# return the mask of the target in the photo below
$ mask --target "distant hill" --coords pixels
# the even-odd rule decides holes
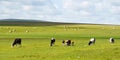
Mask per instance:
[[[72,23],[58,22],[53,22],[40,20],[35,20],[21,19],[1,19],[0,22],[0,26],[46,26],[59,25],[79,25],[77,24],[81,25],[79,24],[84,25],[82,24],[87,25],[112,25],[110,24],[99,24],[85,23]]]
[[[37,20],[33,20],[21,19],[1,19],[0,22],[47,22],[49,21]]]
[[[57,22],[53,22],[40,20],[33,20],[19,19],[1,19],[0,22],[0,26],[47,26],[56,25],[60,25],[73,24],[77,24],[75,23],[67,23]]]

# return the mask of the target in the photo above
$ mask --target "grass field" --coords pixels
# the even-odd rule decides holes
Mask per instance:
[[[80,25],[76,24],[78,25],[60,25],[42,26],[0,26],[0,60],[120,60],[120,26],[110,25],[88,25],[82,24],[84,25]],[[15,47],[11,48],[11,44],[15,38],[22,38],[22,47]],[[63,46],[61,42],[63,41],[61,40],[67,40],[65,39],[70,39],[75,42],[75,46]],[[95,37],[96,39],[96,44],[94,45],[89,46],[87,45],[91,37]],[[56,38],[56,41],[55,46],[50,47],[49,44],[50,44],[50,40],[52,37]],[[111,37],[115,38],[115,42],[114,44],[110,44],[109,42],[109,38]]]

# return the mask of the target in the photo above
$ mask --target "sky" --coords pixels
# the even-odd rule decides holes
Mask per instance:
[[[0,19],[28,19],[41,20],[57,22],[66,22],[83,23],[87,23],[104,24],[119,24],[120,26],[120,0],[0,0]]]

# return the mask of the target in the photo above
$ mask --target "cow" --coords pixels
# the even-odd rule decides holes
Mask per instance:
[[[110,40],[110,43],[114,43],[114,41],[115,43],[114,38],[110,38],[109,42]]]
[[[97,40],[95,38],[91,38],[88,44],[90,47],[91,44],[95,44],[95,40]]]
[[[13,48],[16,44],[16,46],[19,45],[21,46],[21,38],[16,38],[12,44],[12,46]]]
[[[70,46],[74,46],[74,41],[68,40],[62,40],[62,44],[65,45]]]
[[[52,38],[50,44],[50,46],[53,46],[55,43],[55,38]]]
[[[67,46],[71,46],[71,40],[67,40],[66,42]]]

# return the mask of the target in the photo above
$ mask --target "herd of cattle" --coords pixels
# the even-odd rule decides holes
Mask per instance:
[[[21,41],[22,43],[21,39],[22,40],[21,38],[17,38],[13,41],[12,46],[13,48],[16,44],[17,47],[17,45],[21,46]],[[63,40],[62,43],[64,45],[70,46],[74,46],[74,41],[68,40]],[[97,40],[95,38],[91,38],[89,42],[88,43],[89,47],[91,44],[95,44],[95,40]],[[50,46],[53,46],[54,45],[56,40],[54,39],[56,38],[52,38],[50,44]],[[114,43],[114,38],[110,38],[109,42],[112,43]]]

